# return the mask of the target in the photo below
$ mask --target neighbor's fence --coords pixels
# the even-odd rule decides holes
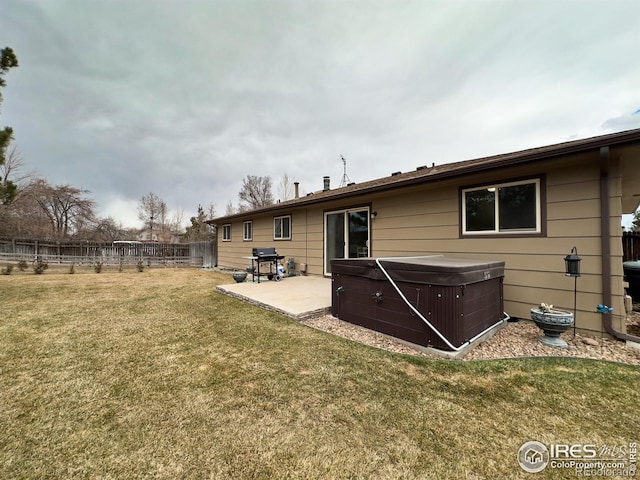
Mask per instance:
[[[640,232],[635,231],[633,232],[623,232],[622,240],[623,244],[623,261],[640,260]]]
[[[50,263],[69,264],[74,263],[79,265],[101,263],[105,265],[125,265],[138,264],[141,260],[145,266],[194,266],[211,267],[217,265],[216,242],[196,242],[180,244],[149,242],[121,241],[109,243],[85,242],[65,243],[30,240],[8,239],[0,239],[0,261],[15,261],[24,260],[31,262],[40,259]]]

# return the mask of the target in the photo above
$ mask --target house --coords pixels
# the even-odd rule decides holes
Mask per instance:
[[[639,341],[638,337],[626,338],[625,325],[621,214],[632,214],[640,202],[640,129],[636,129],[511,153],[441,165],[422,166],[411,172],[396,172],[387,177],[332,190],[326,176],[323,190],[259,209],[218,218],[209,222],[218,226],[218,266],[245,269],[252,247],[276,246],[279,254],[294,259],[297,273],[330,276],[331,258],[414,256],[441,254],[448,256],[500,260],[505,261],[504,308],[511,317],[530,318],[530,308],[543,302],[573,311],[575,286],[577,286],[576,328],[597,334],[603,329],[615,337]],[[581,259],[581,278],[566,278],[564,259],[574,246]],[[602,314],[595,311],[598,304],[614,307],[613,314]]]

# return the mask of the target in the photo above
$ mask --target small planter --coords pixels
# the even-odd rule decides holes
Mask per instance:
[[[574,323],[573,313],[567,311],[555,309],[545,309],[541,307],[531,308],[531,317],[538,327],[543,330],[544,336],[540,338],[540,342],[548,346],[560,348],[567,348],[568,346],[566,342],[560,338],[560,335],[568,330]]]
[[[234,279],[237,283],[241,283],[244,282],[247,276],[247,272],[233,272],[232,275]]]

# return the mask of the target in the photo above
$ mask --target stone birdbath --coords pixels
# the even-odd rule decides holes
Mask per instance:
[[[574,317],[573,313],[565,310],[555,309],[552,305],[548,305],[543,303],[539,307],[531,308],[531,317],[538,327],[543,330],[544,336],[539,339],[541,343],[550,347],[567,348],[568,346],[566,342],[560,338],[560,335],[565,332],[573,325]]]

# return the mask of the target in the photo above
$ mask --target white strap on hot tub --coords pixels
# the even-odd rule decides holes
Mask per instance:
[[[496,324],[492,325],[464,343],[460,347],[456,347],[434,326],[412,305],[383,266],[382,266],[381,261],[394,261],[412,259],[420,259],[437,257],[441,257],[441,255],[437,255],[435,256],[398,257],[384,257],[376,258],[375,261],[380,269],[409,308],[454,351],[460,351],[476,339],[480,337],[490,330],[495,327]],[[502,322],[506,321],[511,317],[505,312],[502,313],[506,316],[500,321]]]

